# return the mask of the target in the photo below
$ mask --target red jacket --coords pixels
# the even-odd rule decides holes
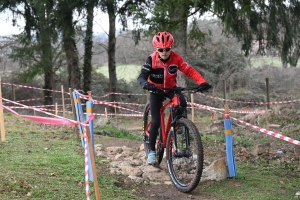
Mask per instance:
[[[140,76],[138,77],[138,81],[142,87],[147,81],[151,83],[158,87],[172,88],[176,86],[177,71],[179,70],[189,77],[196,81],[198,85],[207,81],[203,78],[201,74],[190,65],[184,61],[182,57],[176,52],[172,51],[169,58],[165,63],[159,59],[157,52],[152,53],[150,56],[152,60],[152,64],[147,62],[151,62],[148,58],[146,62],[143,66]]]

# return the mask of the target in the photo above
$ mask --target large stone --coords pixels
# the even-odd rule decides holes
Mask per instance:
[[[141,177],[133,176],[129,175],[128,177],[132,180],[137,183],[142,183],[146,180],[145,179]]]
[[[144,152],[143,148],[138,149],[130,148],[125,146],[119,147],[104,147],[104,145],[95,145],[96,156],[100,156],[105,157],[110,161],[110,172],[113,173],[126,175],[132,180],[138,183],[146,182],[150,182],[150,184],[172,184],[170,177],[167,171],[147,164],[145,152]],[[215,161],[210,165],[205,168],[202,175],[202,181],[207,180],[216,180],[218,181],[227,178],[228,176],[227,168],[225,158],[223,158]],[[206,163],[207,166],[210,163]]]
[[[112,154],[122,153],[123,151],[124,150],[120,147],[107,147],[106,150],[107,153]]]
[[[210,165],[203,170],[201,181],[210,180],[214,180],[219,181],[227,178],[228,176],[228,171],[225,158],[221,158],[217,160],[216,160]]]
[[[251,153],[253,156],[257,156],[263,154],[263,145],[259,144],[255,146],[251,149]]]

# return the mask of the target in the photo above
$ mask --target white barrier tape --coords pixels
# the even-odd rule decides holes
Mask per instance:
[[[267,111],[263,110],[258,111],[246,110],[229,110],[229,112],[233,113],[248,114],[263,114]],[[200,104],[193,103],[195,104],[193,105],[202,109],[205,109],[211,111],[224,111],[224,109],[216,108]],[[188,102],[188,104],[192,105],[192,103]]]
[[[1,99],[4,100],[4,101],[12,103],[17,105],[22,106],[27,109],[31,109],[45,114],[56,117],[61,119],[65,119],[73,123],[78,124],[78,122],[73,120],[62,117],[48,112],[46,112],[41,109],[39,109],[28,106],[12,101],[4,98]],[[83,124],[81,125],[88,126],[88,124],[87,124]]]
[[[102,116],[127,116],[130,117],[128,116],[133,117],[141,117],[144,115],[142,114],[105,114],[93,113],[93,115],[97,116],[95,115]]]
[[[2,82],[3,85],[8,85],[20,87],[24,88],[37,89],[37,90],[50,91],[60,93],[62,93],[62,91],[54,90],[52,90],[40,88],[29,86],[22,85],[18,84],[14,84],[6,83]],[[68,92],[64,92],[66,94],[70,94]]]
[[[266,129],[264,128],[259,127],[246,122],[232,117],[230,118],[238,122],[251,127],[252,128],[266,134],[286,141],[297,145],[300,146],[300,141],[294,139],[280,134]]]
[[[271,102],[250,102],[238,101],[234,100],[226,99],[227,102],[243,103],[248,104],[269,105],[268,104],[272,105],[277,104],[283,104],[300,102],[300,99],[294,100],[281,101]],[[24,88],[28,88],[42,90],[50,91],[54,92],[63,93],[61,92],[63,91],[55,90],[51,90],[47,89],[39,88],[17,84],[13,84],[1,82],[2,84],[7,85],[11,85],[20,87]],[[126,93],[122,93],[112,92],[105,95],[99,97],[97,98],[102,98],[111,95],[127,95],[125,96],[136,95],[140,96],[143,95],[147,95],[145,94]],[[206,97],[223,101],[224,101],[226,100],[225,99],[204,94],[205,93],[196,93],[198,94]],[[84,97],[85,95],[79,93],[84,99],[88,99],[88,97]],[[69,95],[69,93],[67,92],[63,92],[64,93]],[[97,97],[95,96],[94,96],[92,97]]]
[[[266,105],[270,104],[271,105],[278,104],[282,104],[293,103],[300,102],[300,99],[294,100],[283,101],[269,102],[252,102],[238,101],[234,100],[226,99],[227,102],[231,102],[240,103],[249,104]],[[204,96],[208,98],[215,99],[223,101],[225,101],[225,99],[204,94],[205,93],[196,93],[203,96]]]
[[[124,95],[131,96],[129,95],[136,96],[143,96],[147,94],[142,94],[128,93],[121,93],[111,92],[105,95],[101,96],[96,97],[98,96],[92,96],[98,98],[102,98],[106,97],[110,95]]]
[[[91,199],[90,198],[89,183],[89,174],[88,159],[88,149],[87,138],[86,131],[84,131],[84,150],[85,166],[85,180],[86,190],[86,194],[87,200]]]

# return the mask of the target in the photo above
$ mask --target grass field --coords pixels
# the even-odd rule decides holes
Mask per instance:
[[[268,65],[271,66],[282,67],[282,63],[280,57],[274,57],[268,56],[270,57],[264,56],[258,56],[251,58],[250,62],[251,66],[251,67],[255,69],[256,68]],[[298,62],[296,67],[300,67],[299,62]],[[288,67],[290,67],[289,64]]]
[[[86,199],[85,188],[84,165],[84,151],[80,142],[76,140],[73,132],[70,128],[65,126],[45,125],[37,123],[9,114],[5,114],[6,141],[0,143],[0,200],[24,199],[49,200],[81,200]],[[99,186],[102,199],[132,199],[132,195],[130,191],[125,191],[120,188],[113,186],[117,181],[111,176],[105,174],[98,177]],[[93,186],[93,182],[90,182],[91,199],[95,199],[95,195]],[[97,169],[101,170],[98,165]]]
[[[140,72],[142,66],[138,65],[129,64],[127,65],[117,65],[116,69],[117,73],[117,78],[119,79],[123,79],[128,82],[135,80]],[[250,59],[251,68],[253,69],[265,66],[267,65],[272,66],[282,67],[281,59],[278,57],[257,56]],[[98,67],[97,72],[103,74],[104,76],[108,78],[109,77],[108,68],[107,66],[100,66],[102,67]],[[299,62],[297,66],[298,68],[299,66]]]
[[[84,172],[84,153],[80,142],[76,140],[74,135],[71,129],[65,126],[43,125],[16,116],[9,113],[5,113],[6,137],[6,141],[0,143],[0,199],[5,200],[18,199],[69,200],[86,199],[85,195]],[[283,200],[294,199],[295,192],[300,191],[299,185],[300,181],[299,172],[296,167],[291,167],[290,163],[283,163],[283,165],[278,165],[279,160],[265,160],[255,159],[253,160],[237,162],[237,178],[224,180],[219,182],[200,183],[200,191],[194,191],[207,199],[212,198],[217,200],[232,199],[256,199],[254,200],[277,199]],[[120,176],[107,172],[107,163],[105,166],[101,158],[97,158],[96,163],[97,173],[101,196],[101,199],[108,200],[113,200],[150,199],[144,196],[137,196],[136,192],[142,190],[148,191],[148,186],[144,184],[127,185]],[[216,148],[217,140],[204,137],[205,150],[210,147]],[[90,182],[91,199],[95,199],[93,184]],[[97,137],[94,144],[99,144],[104,137]],[[110,132],[120,132],[120,129],[115,129],[111,128]],[[223,145],[224,138],[220,138],[220,145]],[[127,134],[118,134],[125,138]],[[188,199],[190,194],[185,194]]]
[[[116,69],[117,73],[117,79],[123,79],[128,82],[134,80],[136,80],[137,77],[140,72],[141,68],[141,66],[137,65],[117,65]],[[104,76],[108,78],[109,77],[108,68],[107,66],[102,66],[95,70],[99,73],[102,73]]]

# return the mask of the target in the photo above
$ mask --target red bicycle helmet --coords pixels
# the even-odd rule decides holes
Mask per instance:
[[[172,46],[174,42],[173,36],[168,32],[164,31],[165,32],[159,32],[154,35],[152,42],[153,46],[159,48],[167,48]]]

